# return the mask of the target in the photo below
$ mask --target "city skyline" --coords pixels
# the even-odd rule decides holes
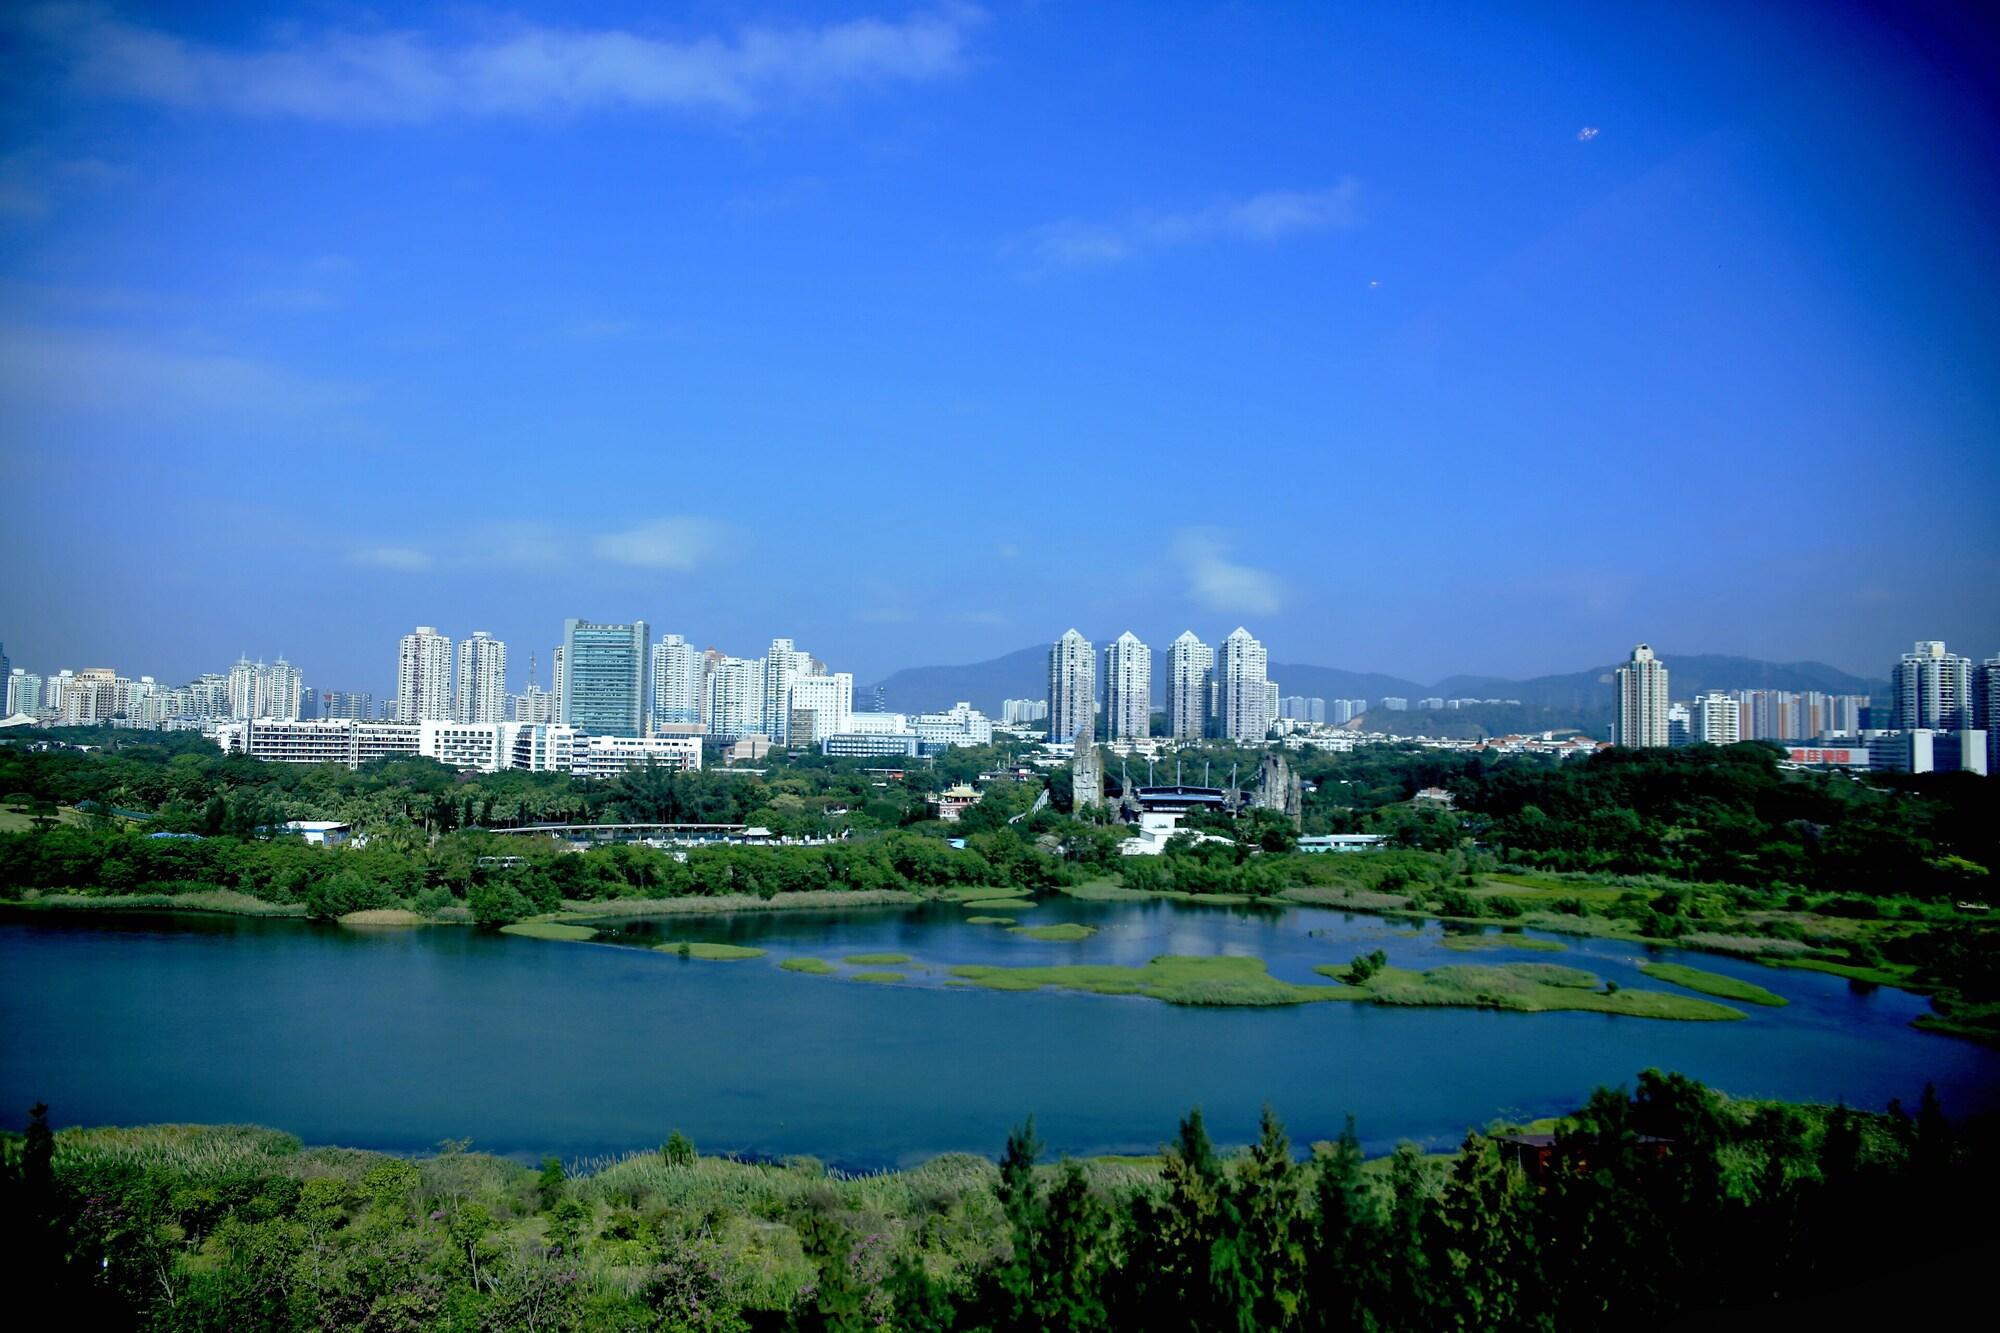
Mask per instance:
[[[234,693],[234,676],[251,667],[289,672],[292,691],[372,698],[414,720],[412,709],[440,719],[490,720],[495,690],[504,704],[530,690],[556,708],[561,692],[555,678],[563,659],[566,621],[557,627],[552,655],[529,651],[526,663],[504,638],[481,628],[455,638],[450,629],[424,625],[402,633],[383,657],[380,681],[324,680],[318,671],[278,654],[271,658],[241,654],[231,666],[211,658],[203,669],[185,677],[141,668],[134,674],[165,686],[212,677]],[[772,638],[763,657],[739,657],[683,633],[663,632],[655,643],[647,620],[624,624],[576,623],[643,632],[650,647],[642,648],[640,711],[665,721],[686,722],[706,706],[716,663],[755,668],[755,679],[746,683],[744,706],[760,719],[774,714],[777,696],[794,676],[822,677],[828,663],[794,647],[792,638]],[[1127,629],[1104,646],[1072,629],[1064,634],[1107,658],[1119,644],[1130,639],[1152,685],[1146,701],[1152,710],[1166,713],[1169,732],[1177,731],[1176,714],[1183,701],[1199,715],[1210,716],[1220,697],[1209,697],[1218,647],[1229,635],[1209,644],[1191,627],[1171,639],[1159,635],[1156,665],[1154,642]],[[1944,640],[1917,640],[1916,652],[1878,661],[1857,675],[1893,703],[1904,688],[1904,674],[1920,654],[1930,653],[1961,674],[1956,689],[1964,701],[1985,684],[1974,681],[1974,670],[2000,656],[1979,651],[1946,653]],[[11,664],[19,668],[31,662],[38,680],[56,671],[127,670],[130,652],[107,661],[48,661],[24,657],[16,639]],[[480,717],[464,717],[468,651],[475,655]],[[1091,693],[1101,709],[1109,671],[1094,661],[1089,671]],[[1273,672],[1280,666],[1321,670],[1327,664],[1275,663],[1260,637],[1248,636]],[[764,670],[774,653],[787,656],[784,683],[777,683]],[[1627,662],[1622,655],[1582,669],[1602,668],[1606,685]],[[424,702],[407,703],[408,690],[398,689],[407,678],[425,682]],[[1281,692],[1266,720],[1285,715],[1275,709],[1293,698]],[[876,685],[845,669],[839,673],[860,687]],[[1459,674],[1499,682],[1505,678],[1474,671]],[[1691,655],[1677,652],[1661,652],[1662,661]],[[1047,641],[1019,651],[1047,652]],[[1800,659],[1788,665],[1826,665]],[[1183,674],[1188,678],[1185,693],[1178,686]]]
[[[1435,679],[1461,670],[1525,677],[1605,659],[1599,645],[1640,642],[1877,672],[1881,645],[1935,635],[1987,655],[2000,614],[2000,486],[1995,137],[1979,74],[1916,14],[1692,5],[1645,13],[1188,7],[1166,22],[1135,10],[804,3],[779,12],[522,11],[507,36],[459,9],[408,7],[390,25],[324,9],[19,8],[0,21],[15,109],[0,162],[0,434],[19,475],[0,497],[11,577],[0,630],[44,661],[138,660],[185,679],[240,637],[245,564],[286,571],[260,594],[258,637],[328,680],[385,692],[368,645],[438,619],[546,652],[547,626],[573,614],[694,626],[741,653],[783,629],[870,681],[903,664],[976,661],[1043,638],[1051,588],[1071,620],[1163,642],[1183,624],[1251,621],[1289,657]],[[637,63],[588,88],[508,51],[621,48]],[[1123,489],[1022,484],[1098,456],[1136,459]],[[1649,481],[1611,526],[1613,482],[1643,459]],[[592,486],[588,523],[546,503],[572,481]],[[1184,478],[1228,475],[1213,504],[1185,506]],[[690,86],[645,73],[680,59],[708,75]]]
[[[553,694],[529,680],[518,695],[506,690],[507,645],[482,629],[459,641],[455,679],[450,637],[422,625],[397,641],[398,694],[375,712],[369,694],[312,689],[295,663],[241,658],[229,669],[176,686],[98,666],[38,675],[0,653],[8,725],[199,729],[225,750],[280,762],[359,764],[397,753],[429,757],[463,770],[553,769],[606,777],[649,762],[699,768],[704,744],[726,744],[730,758],[756,759],[773,746],[841,757],[914,757],[994,740],[994,721],[969,702],[904,712],[854,710],[854,679],[780,636],[759,659],[738,659],[668,633],[654,646],[647,622],[601,623],[570,618],[556,652]],[[2000,655],[1978,663],[1937,640],[1921,640],[1898,659],[1885,696],[1759,687],[1671,689],[1668,663],[1643,642],[1604,681],[1615,683],[1610,745],[1642,749],[1776,740],[1796,762],[1907,771],[2000,772]],[[1382,696],[1378,707],[1361,699],[1284,694],[1261,641],[1240,625],[1213,651],[1188,629],[1170,645],[1165,709],[1157,707],[1151,648],[1128,630],[1104,648],[1100,678],[1095,644],[1072,627],[1048,646],[1045,702],[1008,697],[997,710],[1008,725],[1028,724],[1087,765],[1097,743],[1153,754],[1199,738],[1252,746],[1353,746],[1360,736],[1334,730],[1359,719],[1370,736],[1409,734],[1392,715],[1522,704],[1514,698]],[[1529,727],[1499,737],[1507,745],[1547,742],[1566,755],[1607,743],[1589,727]],[[701,700],[699,722],[686,716],[689,698]]]

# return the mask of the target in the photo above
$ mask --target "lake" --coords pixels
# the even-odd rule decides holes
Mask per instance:
[[[1255,955],[1286,981],[1323,982],[1311,968],[1381,947],[1396,967],[1539,960],[1586,968],[1625,987],[1672,990],[1639,974],[1640,947],[1570,938],[1568,953],[1446,951],[1439,931],[1331,909],[1049,900],[1019,917],[1023,923],[1083,922],[1099,932],[1081,943],[1041,943],[982,924],[954,904],[843,913],[759,913],[621,923],[621,943],[563,943],[450,927],[365,931],[300,921],[162,914],[7,913],[0,921],[0,1122],[19,1128],[32,1101],[49,1101],[55,1123],[252,1122],[285,1129],[308,1141],[412,1152],[461,1136],[488,1152],[573,1159],[653,1147],[679,1127],[707,1153],[810,1154],[851,1169],[906,1164],[950,1150],[997,1154],[1009,1127],[1031,1113],[1052,1152],[1152,1152],[1197,1103],[1220,1142],[1247,1142],[1267,1101],[1299,1142],[1334,1137],[1350,1112],[1372,1151],[1404,1138],[1444,1146],[1495,1117],[1556,1114],[1650,1066],[1680,1071],[1738,1095],[1834,1100],[1872,1109],[1936,1083],[1949,1114],[2000,1109],[2000,1052],[1907,1027],[1925,1001],[1908,993],[1716,956],[1674,952],[1676,960],[1751,980],[1790,999],[1786,1008],[1747,1006],[1743,1022],[1693,1023],[1578,1013],[1530,1014],[1326,1003],[1262,1009],[1191,1009],[1140,998],[1054,992],[1006,993],[950,985],[943,969],[960,963],[1142,962],[1159,953]],[[886,985],[780,971],[785,957],[910,953],[909,981]],[[631,947],[671,939],[726,941],[769,949],[768,957],[724,964]]]

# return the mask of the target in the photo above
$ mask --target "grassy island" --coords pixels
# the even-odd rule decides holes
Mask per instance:
[[[545,920],[538,920],[514,923],[500,927],[502,933],[547,940],[582,941],[593,939],[597,933],[595,929],[585,926]]]
[[[808,957],[798,957],[783,960],[779,965],[782,970],[812,975],[831,975],[837,973],[838,968],[833,964],[821,959]]]
[[[1675,963],[1649,962],[1640,965],[1639,970],[1650,978],[1721,998],[1771,1007],[1785,1006],[1790,1002],[1784,997],[1747,981]]]
[[[694,941],[682,941],[654,946],[657,951],[672,953],[684,958],[713,961],[740,961],[766,956],[766,949],[712,942]]]
[[[1345,981],[1373,1002],[1386,1005],[1474,1007],[1532,1013],[1579,1010],[1635,1017],[1705,1021],[1742,1019],[1744,1013],[1726,1006],[1671,993],[1602,987],[1595,975],[1585,970],[1544,963],[1519,963],[1494,966],[1452,965],[1419,972],[1382,966],[1356,974],[1352,965],[1321,965],[1316,972]]]
[[[874,983],[891,983],[906,980],[906,973],[890,970],[865,970],[849,973],[848,979],[856,981]]]
[[[1494,950],[1513,949],[1537,952],[1567,952],[1568,946],[1562,942],[1514,933],[1486,934],[1446,934],[1439,942],[1441,947],[1456,952],[1474,952]]]
[[[950,976],[987,989],[1025,991],[1053,988],[1109,995],[1140,995],[1170,1003],[1197,1006],[1258,1007],[1327,1001],[1351,1001],[1393,1006],[1440,1006],[1497,1009],[1531,1013],[1580,1010],[1632,1017],[1711,1021],[1743,1018],[1741,1011],[1686,995],[1606,987],[1589,971],[1543,963],[1520,963],[1495,966],[1453,965],[1420,972],[1382,966],[1369,968],[1356,980],[1348,965],[1323,965],[1314,970],[1344,984],[1332,986],[1291,983],[1271,977],[1263,960],[1231,956],[1195,957],[1166,955],[1138,967],[1102,964],[1031,966],[966,965],[950,968]]]
[[[1042,925],[1012,926],[1008,932],[1039,941],[1054,942],[1076,942],[1089,938],[1098,932],[1095,927],[1071,923]]]
[[[952,976],[992,990],[1030,991],[1046,987],[1111,995],[1142,995],[1170,1003],[1203,1006],[1264,1006],[1356,998],[1343,987],[1291,984],[1271,977],[1263,960],[1230,956],[1196,957],[1163,955],[1140,967],[1100,964],[1037,966],[962,965],[949,969]]]

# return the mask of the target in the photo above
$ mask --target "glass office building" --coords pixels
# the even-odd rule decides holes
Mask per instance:
[[[644,735],[645,681],[649,647],[648,625],[643,620],[628,624],[605,624],[569,618],[564,626],[560,722],[594,735],[636,737]]]

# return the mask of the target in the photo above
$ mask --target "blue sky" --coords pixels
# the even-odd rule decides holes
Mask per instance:
[[[321,688],[387,688],[397,636],[416,623],[492,631],[544,663],[564,616],[635,618],[746,655],[780,633],[867,680],[901,665],[980,659],[1081,626],[1129,626],[1152,642],[1250,624],[1275,657],[1430,678],[1461,670],[1522,676],[1609,661],[1633,644],[1828,662],[1876,675],[1920,636],[1985,656],[2000,646],[2000,140],[1988,31],[1948,9],[1829,6],[810,4],[384,7],[16,5],[0,29],[0,440],[6,471],[0,636],[17,665],[112,665],[171,679],[282,651]]]

